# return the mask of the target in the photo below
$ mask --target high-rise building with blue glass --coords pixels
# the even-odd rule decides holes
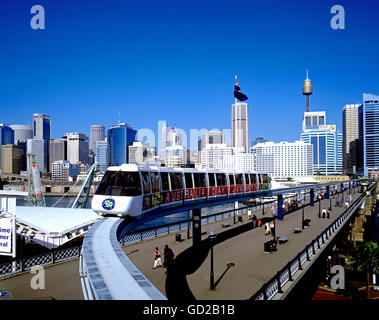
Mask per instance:
[[[364,174],[369,175],[371,171],[379,170],[379,96],[371,94],[363,94],[363,147],[364,169]]]
[[[128,124],[124,123],[120,123],[111,127],[108,131],[108,139],[110,155],[110,166],[118,166],[123,164],[128,163],[128,147],[133,144],[134,141],[136,141],[136,137],[137,131],[131,128]]]
[[[101,171],[105,172],[108,166],[109,166],[110,158],[109,146],[108,141],[97,141],[96,144],[96,162],[98,163],[98,167],[99,171]]]
[[[5,124],[0,124],[0,146],[3,145],[7,145],[9,144],[13,145],[14,143],[14,133],[13,129],[9,126]],[[1,167],[1,147],[0,149],[0,169]]]
[[[303,131],[301,135],[301,140],[313,144],[313,174],[329,175],[342,174],[343,167],[342,148],[342,133],[336,131],[336,125],[326,125],[326,116],[325,112],[305,112],[303,120]]]

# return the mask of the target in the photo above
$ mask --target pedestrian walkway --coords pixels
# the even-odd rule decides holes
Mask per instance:
[[[214,246],[214,274],[215,282],[226,271],[226,272],[214,291],[209,289],[210,281],[210,260],[209,253],[199,268],[194,272],[186,276],[187,283],[194,297],[198,299],[234,299],[241,300],[250,298],[262,285],[268,281],[318,235],[338,216],[344,211],[345,207],[334,207],[335,201],[333,198],[331,215],[330,219],[324,218],[318,218],[319,205],[317,201],[314,207],[306,206],[304,219],[311,219],[310,226],[298,233],[294,233],[294,228],[301,228],[302,209],[284,216],[284,221],[276,221],[276,235],[280,237],[286,237],[289,241],[278,245],[278,251],[271,253],[264,252],[264,243],[273,237],[265,236],[263,227],[250,230],[220,243]],[[176,243],[174,234],[160,238],[156,238],[133,245],[125,247],[124,250],[135,265],[162,293],[166,295],[166,278],[163,268],[152,270],[155,245],[162,249],[166,243],[173,249],[177,257],[182,252],[192,246],[192,240],[186,240],[180,243]],[[231,225],[228,229],[222,229],[220,221],[213,224],[202,226],[206,230],[216,227],[219,233],[224,232],[230,232],[229,228],[239,228],[243,224],[248,223],[245,215],[244,222],[233,225],[232,218],[230,218]],[[329,200],[325,199],[321,201],[321,209],[329,207]],[[188,259],[199,259],[202,254],[195,254]],[[178,290],[175,296],[178,300],[182,292]],[[226,270],[229,263],[233,263],[235,265]],[[360,194],[353,195],[353,200],[357,199]],[[182,232],[182,237],[185,237],[186,232]],[[180,284],[176,283],[177,287],[181,288]],[[203,239],[208,238],[205,233]],[[170,288],[173,292],[175,288]]]

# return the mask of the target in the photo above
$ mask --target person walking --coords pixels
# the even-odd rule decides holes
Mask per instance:
[[[254,229],[257,225],[257,218],[255,214],[252,216],[253,227]]]
[[[166,269],[165,275],[166,273],[167,275],[168,270],[172,263],[174,259],[174,255],[175,256],[172,249],[168,247],[168,246],[166,243],[164,250],[164,261],[163,265]]]
[[[270,233],[270,227],[269,223],[266,223],[265,226],[265,236],[269,235]]]
[[[326,209],[324,208],[323,207],[322,214],[322,218],[325,218],[326,213]]]
[[[260,228],[262,224],[261,219],[258,219],[258,225]]]
[[[154,261],[154,265],[153,269],[155,269],[159,267],[163,267],[161,259],[161,254],[158,247],[156,247],[154,254],[155,256]]]

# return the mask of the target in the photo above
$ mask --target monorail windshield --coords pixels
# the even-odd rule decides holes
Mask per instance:
[[[95,194],[98,195],[128,196],[137,196],[142,195],[142,191],[140,179],[139,172],[127,172],[111,171],[107,171]]]

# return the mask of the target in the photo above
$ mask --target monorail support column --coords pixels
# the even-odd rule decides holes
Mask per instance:
[[[340,187],[342,195],[342,205],[344,201],[344,187],[343,183],[341,183],[341,187]]]
[[[197,208],[199,209],[193,209],[192,212],[192,217],[193,235],[193,246],[195,247],[200,245],[201,241],[201,209]]]
[[[283,198],[282,194],[281,194],[277,196],[277,212],[278,220],[283,220],[283,210],[282,212],[283,204]]]
[[[327,186],[326,191],[326,199],[329,199],[330,197],[330,186]]]
[[[310,189],[310,206],[312,206],[313,208],[314,204],[314,189]]]

